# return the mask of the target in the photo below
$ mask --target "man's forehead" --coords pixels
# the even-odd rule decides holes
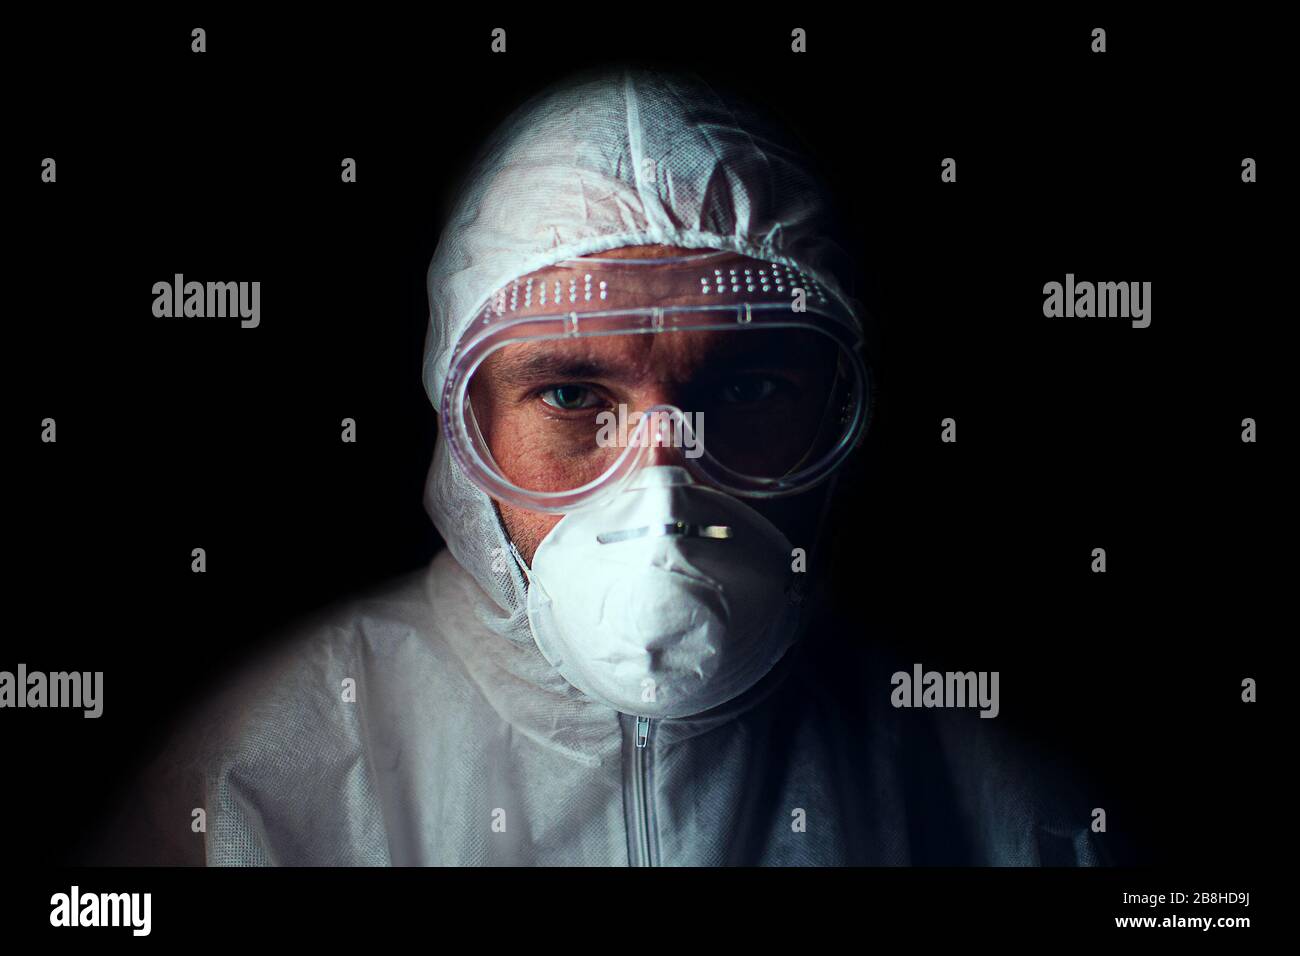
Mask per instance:
[[[625,246],[603,252],[589,254],[580,258],[589,259],[601,259],[608,258],[631,259],[665,258],[687,256],[704,252],[714,252],[718,250],[701,250],[675,246],[656,244]]]

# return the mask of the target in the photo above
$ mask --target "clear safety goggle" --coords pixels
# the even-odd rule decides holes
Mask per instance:
[[[700,481],[741,497],[774,497],[797,493],[818,484],[846,459],[863,433],[869,414],[869,380],[859,325],[815,281],[795,268],[722,251],[666,258],[631,259],[592,257],[568,260],[513,281],[486,303],[455,349],[441,404],[442,432],[460,468],[489,496],[535,512],[566,513],[595,503],[619,489],[646,463],[682,465]]]

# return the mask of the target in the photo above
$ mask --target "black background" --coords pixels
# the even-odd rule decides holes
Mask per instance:
[[[1283,308],[1281,129],[1280,30],[1256,18],[1144,23],[1114,14],[865,16],[805,11],[490,13],[478,21],[305,13],[282,22],[190,12],[157,18],[14,21],[9,31],[8,232],[5,441],[10,454],[8,602],[0,669],[105,671],[105,716],[11,709],[0,714],[7,772],[0,808],[7,865],[77,863],[170,729],[228,670],[305,612],[427,561],[440,545],[420,503],[436,422],[420,382],[427,266],[460,175],[489,130],[530,94],[582,67],[634,58],[689,67],[775,111],[809,147],[839,200],[843,240],[861,271],[849,281],[881,322],[880,400],[861,464],[846,477],[833,562],[842,606],[861,622],[843,641],[885,640],[927,666],[1001,670],[1002,719],[1096,777],[1100,804],[1142,864],[1221,866],[1253,873],[1276,829],[1272,801],[1282,616],[1283,386],[1294,307]],[[199,280],[261,280],[262,324],[153,318],[151,285],[178,272]],[[1043,318],[1041,286],[1070,272],[1083,281],[1152,281],[1152,324]],[[1261,681],[1261,703],[1239,701],[1245,676]],[[1108,28],[1108,53],[1089,53],[1092,26]],[[789,52],[791,27],[808,29],[808,54]],[[357,158],[358,184],[339,182],[341,157]],[[939,421],[957,418],[959,443],[939,442]],[[190,53],[190,28],[207,28],[208,53]],[[508,29],[508,54],[488,50],[494,26]],[[58,160],[58,184],[40,183],[42,157]],[[41,419],[58,420],[58,444],[39,442]],[[359,422],[355,446],[338,440],[342,417]],[[1260,183],[1240,182],[1244,156],[1258,160]],[[191,548],[207,549],[208,573],[190,573]],[[939,162],[957,158],[958,183],[940,183]],[[1243,417],[1259,421],[1259,443],[1240,442]],[[1092,548],[1107,548],[1108,573],[1090,573]]]

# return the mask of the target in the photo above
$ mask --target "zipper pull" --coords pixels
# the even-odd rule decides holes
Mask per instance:
[[[635,745],[637,749],[643,749],[647,746],[650,724],[650,719],[646,717],[636,717],[636,724]]]

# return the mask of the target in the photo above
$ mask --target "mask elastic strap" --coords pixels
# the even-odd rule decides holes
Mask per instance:
[[[531,583],[531,571],[512,539],[501,515],[499,507],[495,501],[491,501],[492,507],[500,533],[510,553],[521,573],[526,587]]]
[[[821,553],[826,527],[840,474],[835,473],[824,484],[824,494],[818,518],[815,526],[812,552],[815,556]],[[791,603],[802,608],[814,588],[804,583],[805,574],[791,572],[786,589],[786,594]],[[808,622],[804,619],[800,626],[800,635]]]
[[[513,541],[508,534],[504,534],[510,551],[523,575],[526,584],[531,584],[531,570],[516,547]],[[506,531],[503,526],[503,533]]]

